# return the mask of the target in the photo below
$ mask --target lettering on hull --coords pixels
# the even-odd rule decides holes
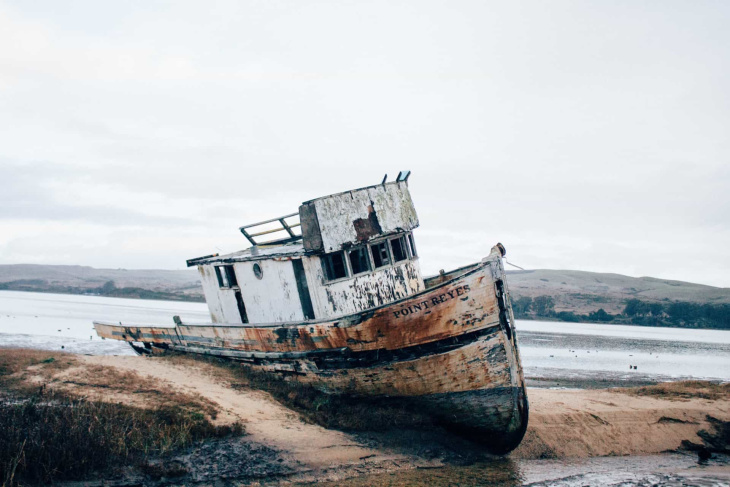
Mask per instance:
[[[393,313],[395,318],[403,317],[416,314],[428,310],[432,307],[435,307],[451,299],[463,296],[462,300],[467,300],[468,298],[467,294],[470,290],[469,284],[465,284],[454,289],[415,304],[411,304],[399,310],[394,310]]]

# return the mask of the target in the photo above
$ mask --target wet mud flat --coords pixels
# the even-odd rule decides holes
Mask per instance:
[[[710,459],[700,462],[695,452],[667,453],[656,455],[550,459],[521,459],[483,455],[477,448],[465,454],[459,448],[451,451],[438,450],[450,439],[445,437],[441,442],[427,443],[415,448],[427,457],[437,455],[439,460],[431,465],[402,465],[394,461],[387,464],[363,458],[359,463],[334,467],[328,471],[307,468],[281,452],[252,443],[246,439],[230,439],[207,442],[182,454],[151,462],[145,466],[127,467],[110,478],[58,484],[73,487],[192,485],[236,486],[243,485],[268,486],[291,485],[297,486],[360,487],[372,486],[413,487],[426,485],[436,487],[461,485],[511,487],[526,485],[538,487],[629,486],[722,486],[730,484],[730,456],[715,453]]]
[[[142,459],[74,479],[64,485],[390,485],[674,485],[721,485],[730,479],[727,450],[730,415],[727,386],[702,382],[636,387],[622,389],[566,390],[530,388],[531,420],[525,440],[509,457],[494,458],[482,447],[421,418],[417,411],[373,406],[342,411],[344,404],[297,389],[275,388],[225,364],[186,357],[133,357],[56,354],[55,362],[44,358],[16,373],[25,383],[96,401],[142,408],[172,400],[191,408],[213,427],[237,431],[218,438],[204,438]],[[712,456],[699,466],[699,455]],[[241,423],[239,431],[230,428]]]
[[[700,465],[695,454],[667,453],[662,455],[593,458],[583,459],[553,459],[549,460],[498,458],[463,466],[448,465],[437,469],[412,469],[376,475],[368,475],[335,482],[296,484],[310,486],[314,485],[352,487],[363,487],[376,485],[386,487],[414,487],[426,485],[436,487],[465,485],[478,486],[511,487],[521,486],[552,487],[619,486],[623,487],[690,486],[706,487],[727,485],[730,480],[730,456],[719,455]]]

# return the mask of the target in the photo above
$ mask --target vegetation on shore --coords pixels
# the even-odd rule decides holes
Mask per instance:
[[[687,302],[652,302],[635,299],[629,299],[625,301],[625,305],[622,313],[612,314],[607,312],[602,308],[587,314],[579,314],[569,311],[556,311],[553,297],[545,295],[533,298],[526,296],[515,299],[512,304],[515,317],[519,319],[544,319],[571,322],[590,322],[601,323],[693,328],[730,329],[730,304],[703,304]]]
[[[244,433],[241,425],[217,426],[210,422],[214,413],[204,401],[178,393],[153,389],[142,380],[107,369],[101,374],[91,371],[95,378],[90,383],[108,393],[142,394],[144,405],[136,406],[77,396],[72,392],[78,381],[59,381],[53,377],[77,365],[72,355],[29,350],[0,349],[0,458],[0,483],[3,487],[15,485],[47,483],[55,481],[83,479],[94,473],[112,473],[124,466],[134,464],[144,465],[151,458],[169,454],[203,439]],[[165,396],[161,401],[150,401],[148,396]]]
[[[189,294],[167,291],[152,290],[136,287],[116,287],[114,281],[108,281],[101,286],[95,287],[79,287],[53,284],[41,279],[22,279],[0,283],[0,290],[9,290],[31,292],[89,295],[141,299],[177,301],[206,302],[202,294]]]
[[[662,383],[654,385],[621,389],[625,393],[638,396],[651,396],[664,399],[675,400],[688,400],[698,398],[710,400],[723,400],[730,399],[730,383],[724,383],[720,384],[706,381],[690,380],[687,381]]]

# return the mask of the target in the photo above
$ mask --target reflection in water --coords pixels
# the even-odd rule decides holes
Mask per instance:
[[[372,486],[405,487],[427,486],[440,487],[465,485],[480,486],[510,487],[524,485],[535,487],[629,486],[670,486],[679,485],[707,486],[730,485],[730,457],[718,454],[708,465],[698,466],[696,455],[680,454],[664,454],[645,456],[607,457],[580,459],[527,460],[502,458],[479,462],[466,466],[447,466],[439,468],[425,468],[373,475],[317,485],[352,487]]]
[[[424,467],[408,470],[400,470],[395,472],[359,477],[328,483],[319,483],[315,485],[322,486],[363,487],[367,486],[392,487],[413,487],[430,486],[434,487],[457,486],[482,486],[511,487],[524,485],[524,480],[519,471],[519,462],[508,458],[500,458],[489,461],[480,462],[467,466]]]

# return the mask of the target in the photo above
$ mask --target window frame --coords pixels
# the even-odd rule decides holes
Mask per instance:
[[[418,258],[414,240],[411,232],[404,232],[393,236],[381,237],[349,249],[326,253],[320,255],[323,275],[323,284],[327,285],[367,274],[376,272],[387,267],[393,267]],[[340,253],[343,257],[346,275],[341,277],[330,279],[327,260],[333,255]],[[354,272],[350,258],[351,253],[359,250],[364,248],[367,259],[368,269],[357,273]],[[373,246],[377,246],[385,244],[387,253],[388,263],[384,264],[379,267],[375,267],[375,260],[373,250]],[[405,255],[405,258],[396,262],[394,260],[394,254],[392,246],[392,240],[403,239]]]
[[[413,236],[412,232],[407,232],[406,237],[407,249],[410,257],[408,258],[413,259],[419,258],[418,257],[418,255]]]
[[[393,261],[389,241],[389,239],[384,239],[375,241],[368,244],[369,252],[371,254],[373,267],[373,271],[386,267],[393,265]],[[374,256],[373,247],[383,245],[384,244],[386,249],[388,262],[377,267]]]
[[[407,245],[406,238],[407,234],[401,234],[397,236],[388,239],[388,243],[390,247],[391,255],[392,259],[391,266],[401,262],[405,261],[410,260],[410,257]],[[393,242],[397,240],[401,242],[401,250],[404,258],[397,260],[395,258],[395,252],[393,248]]]
[[[367,245],[362,245],[346,251],[347,263],[349,267],[350,277],[358,276],[364,274],[368,273],[373,271],[373,263],[370,252]],[[364,254],[366,265],[366,269],[356,273],[352,265],[351,254],[355,252],[361,252]]]
[[[323,276],[326,283],[330,283],[341,280],[348,279],[351,275],[351,271],[349,267],[348,259],[343,250],[323,254],[320,260],[322,264]],[[331,258],[337,254],[341,255],[345,276],[330,278],[330,266],[333,271],[334,267],[331,263]]]
[[[240,288],[234,268],[234,266],[229,264],[224,264],[220,265],[214,265],[214,267],[219,287],[219,289],[236,289]]]

